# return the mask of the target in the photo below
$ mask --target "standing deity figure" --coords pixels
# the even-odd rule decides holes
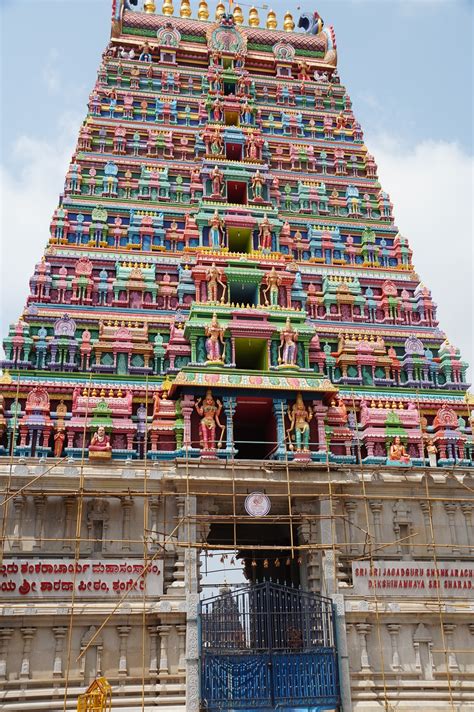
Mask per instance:
[[[251,181],[253,192],[253,199],[256,201],[263,201],[263,187],[265,183],[265,179],[259,170],[257,170]]]
[[[259,249],[267,251],[271,251],[272,247],[272,238],[271,225],[267,215],[265,214],[259,228]]]
[[[436,446],[434,443],[432,438],[430,438],[426,446],[426,450],[428,455],[429,463],[429,467],[437,467],[437,455],[438,451]]]
[[[290,427],[288,431],[288,436],[290,444],[290,449],[294,450],[293,439],[295,443],[297,452],[309,452],[310,421],[313,417],[310,408],[306,408],[301,393],[297,393],[296,401],[291,408],[288,408],[288,415],[290,422]]]
[[[222,296],[220,301],[223,303],[225,299],[226,286],[222,280],[222,271],[213,262],[206,272],[207,290],[207,301],[212,302],[218,302],[218,287],[219,285],[223,288]]]
[[[404,446],[401,442],[400,436],[396,436],[394,439],[389,451],[389,461],[399,462],[407,464],[411,461],[410,457],[406,451]]]
[[[279,364],[292,366],[296,365],[297,349],[298,332],[292,327],[290,317],[287,317],[284,329],[280,333],[280,349]]]
[[[208,362],[224,362],[223,353],[225,345],[224,342],[224,330],[219,324],[216,313],[214,313],[210,323],[205,329],[206,341],[206,353]],[[222,348],[222,354],[221,351],[221,346]]]
[[[208,223],[210,227],[209,234],[209,246],[218,249],[222,247],[223,222],[219,216],[216,208],[212,217]]]
[[[208,389],[203,401],[200,397],[196,403],[195,408],[201,419],[199,427],[200,439],[200,445],[203,450],[208,451],[215,451],[216,447],[216,425],[220,428],[221,432],[217,447],[220,447],[225,427],[220,422],[219,417],[222,410],[222,404],[219,400],[215,400],[212,395],[212,391]]]
[[[223,188],[223,174],[221,170],[216,166],[215,166],[210,174],[212,186],[212,196],[217,196],[221,197]]]
[[[63,451],[64,443],[66,436],[64,427],[58,427],[54,435],[54,457],[59,458],[61,457]]]
[[[275,269],[274,265],[270,271],[265,274],[264,278],[266,286],[263,290],[265,305],[278,306],[279,292],[279,287],[281,283],[281,280]]]

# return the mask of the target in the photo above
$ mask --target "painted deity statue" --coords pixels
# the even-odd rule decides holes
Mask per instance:
[[[251,180],[251,183],[253,191],[253,199],[256,201],[263,201],[263,187],[265,184],[265,178],[258,169],[255,174]]]
[[[58,427],[54,435],[54,457],[59,458],[62,456],[63,449],[66,436],[64,427]]]
[[[310,408],[305,406],[301,392],[296,395],[296,401],[291,408],[288,408],[288,415],[290,422],[290,427],[288,431],[288,435],[290,439],[290,449],[294,449],[293,438],[295,443],[297,452],[309,452],[310,421],[313,417]]]
[[[226,286],[222,280],[222,271],[213,262],[206,272],[207,290],[207,300],[211,302],[218,302],[218,287],[221,286],[223,290],[221,300],[219,301],[224,302],[225,296]]]
[[[429,463],[430,467],[437,467],[437,457],[438,449],[434,443],[432,438],[430,438],[426,446],[426,450],[428,455]]]
[[[206,353],[208,362],[223,362],[223,354],[225,345],[224,342],[224,330],[219,324],[216,313],[214,313],[210,323],[206,328],[205,333],[206,337]]]
[[[212,170],[210,174],[211,181],[212,187],[212,196],[221,196],[223,188],[223,174],[221,170],[216,165]]]
[[[280,335],[280,350],[279,363],[282,365],[296,366],[298,332],[292,327],[290,317],[287,317],[284,329],[281,330]]]
[[[199,398],[195,405],[196,410],[201,419],[199,428],[200,438],[200,445],[203,450],[212,451],[216,450],[216,426],[220,427],[220,438],[217,447],[220,447],[225,427],[220,422],[219,417],[222,410],[222,404],[219,400],[215,400],[210,389],[208,389],[204,399]]]
[[[410,463],[410,457],[406,451],[404,446],[401,441],[400,436],[396,436],[394,439],[389,451],[389,460],[395,462]]]
[[[210,227],[209,232],[209,246],[218,249],[222,247],[223,222],[219,216],[216,208],[212,217],[208,223]]]
[[[108,435],[106,434],[104,426],[98,426],[97,432],[93,436],[91,442],[89,446],[89,453],[104,453],[109,456],[111,455],[111,448],[110,439]]]
[[[259,227],[259,246],[261,250],[268,251],[272,250],[272,238],[271,225],[266,213]]]
[[[275,269],[274,265],[270,271],[265,274],[264,278],[266,286],[263,290],[265,305],[278,306],[279,292],[279,287],[281,283],[281,280]]]

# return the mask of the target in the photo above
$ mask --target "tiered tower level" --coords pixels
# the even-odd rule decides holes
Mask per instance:
[[[94,441],[100,457],[157,458],[194,457],[304,459],[345,462],[425,464],[430,459],[439,464],[472,464],[472,432],[466,400],[466,365],[439,327],[431,294],[414,271],[410,246],[394,224],[391,200],[378,181],[376,162],[367,150],[347,92],[338,77],[335,34],[317,15],[302,15],[298,33],[290,14],[285,15],[285,31],[277,31],[274,14],[268,14],[267,29],[259,28],[258,12],[253,8],[246,28],[239,7],[230,16],[220,4],[213,22],[204,2],[195,21],[185,1],[177,18],[166,2],[161,17],[148,2],[144,13],[116,2],[111,40],[104,53],[59,203],[52,218],[49,243],[30,281],[31,291],[23,314],[4,340],[1,429],[3,452],[26,456],[82,457],[100,424],[106,427]]]

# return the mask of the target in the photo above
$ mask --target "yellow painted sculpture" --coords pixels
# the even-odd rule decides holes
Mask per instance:
[[[77,712],[109,712],[112,708],[112,689],[105,677],[100,677],[93,681],[85,693],[81,694],[78,699]]]

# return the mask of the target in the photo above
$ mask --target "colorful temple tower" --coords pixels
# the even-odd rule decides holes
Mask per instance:
[[[414,271],[411,248],[395,226],[389,195],[384,191],[338,72],[335,32],[317,13],[300,15],[297,29],[289,12],[280,31],[272,10],[262,30],[257,9],[251,8],[246,25],[239,6],[228,12],[220,2],[212,13],[201,0],[196,21],[186,0],[175,17],[171,0],[157,14],[154,2],[113,1],[111,42],[105,49],[41,262],[37,263],[23,314],[4,339],[3,377],[0,382],[1,477],[5,487],[2,610],[9,623],[0,633],[0,674],[10,710],[20,710],[25,689],[34,710],[50,699],[40,675],[48,669],[31,650],[52,650],[51,666],[58,711],[84,685],[104,673],[126,709],[213,710],[251,709],[266,683],[257,676],[235,691],[251,659],[256,671],[270,642],[251,631],[250,615],[266,615],[270,593],[299,618],[294,624],[276,622],[279,672],[258,709],[388,710],[396,702],[400,710],[468,710],[474,698],[474,671],[466,653],[472,639],[473,541],[474,421],[467,392],[466,363],[439,327],[431,294]],[[229,551],[242,560],[250,587],[235,596],[228,589],[199,608],[200,555]],[[318,686],[301,673],[311,653]],[[226,664],[227,684],[219,686]]]

